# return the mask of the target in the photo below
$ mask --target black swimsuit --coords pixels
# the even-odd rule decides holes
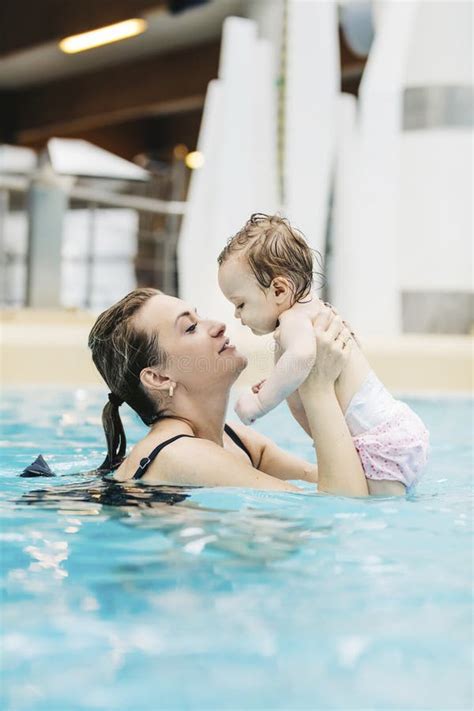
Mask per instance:
[[[161,443],[152,451],[148,457],[141,459],[139,466],[132,479],[142,479],[148,468],[163,448],[182,437],[195,437],[192,435],[182,434],[178,434]],[[229,436],[248,456],[253,467],[252,458],[247,448],[238,435],[229,425],[225,424],[224,430]]]

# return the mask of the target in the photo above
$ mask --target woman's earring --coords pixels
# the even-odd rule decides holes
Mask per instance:
[[[170,384],[169,391],[169,397],[173,397],[174,389],[174,385],[172,384]]]

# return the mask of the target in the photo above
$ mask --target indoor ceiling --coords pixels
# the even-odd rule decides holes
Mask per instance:
[[[148,28],[144,34],[119,42],[74,55],[67,55],[60,51],[56,40],[0,55],[0,90],[13,90],[22,89],[65,77],[82,74],[137,59],[203,43],[219,37],[224,19],[229,15],[244,15],[248,0],[211,0],[207,3],[173,16],[158,0],[153,8],[139,14],[148,20]]]

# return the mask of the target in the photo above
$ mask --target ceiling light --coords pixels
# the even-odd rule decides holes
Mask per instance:
[[[145,19],[135,18],[99,28],[91,31],[67,37],[59,42],[59,48],[64,52],[68,54],[76,53],[128,38],[143,33],[147,27]]]
[[[185,162],[186,166],[191,169],[197,169],[202,167],[205,161],[204,155],[199,151],[192,151],[186,155]]]

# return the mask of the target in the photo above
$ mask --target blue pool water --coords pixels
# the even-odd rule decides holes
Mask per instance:
[[[471,545],[472,403],[467,399],[414,399],[411,403],[432,431],[432,452],[427,475],[416,492],[405,499],[348,499],[316,495],[278,494],[232,489],[193,489],[186,498],[140,486],[125,492],[119,486],[107,487],[85,472],[100,463],[104,453],[100,422],[104,392],[33,390],[6,394],[3,399],[1,432],[2,656],[2,710],[69,711],[104,709],[110,711],[298,709],[471,709],[472,702],[470,679],[472,549]],[[261,421],[257,428],[275,438],[280,445],[309,458],[313,453],[308,440],[282,406]],[[42,451],[58,477],[54,479],[22,479],[17,475]],[[131,443],[144,431],[130,411],[124,415]]]

